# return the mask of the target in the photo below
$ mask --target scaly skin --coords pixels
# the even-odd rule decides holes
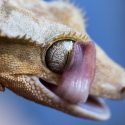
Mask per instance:
[[[4,91],[6,87],[10,89],[15,93],[28,99],[43,105],[49,106],[76,116],[81,117],[98,120],[105,120],[109,118],[109,115],[106,115],[95,113],[80,108],[74,104],[72,104],[59,97],[46,88],[45,86],[41,84],[38,78],[41,78],[53,84],[58,85],[61,76],[51,71],[46,67],[44,58],[47,48],[53,43],[58,40],[66,38],[71,38],[75,40],[81,40],[85,44],[92,39],[87,34],[85,28],[84,20],[81,15],[79,9],[69,3],[65,2],[57,2],[59,1],[48,3],[43,1],[37,0],[27,0],[27,2],[23,0],[14,0],[10,1],[2,0],[0,2],[0,91]],[[95,78],[92,85],[90,93],[92,96],[107,97],[105,98],[118,99],[124,96],[125,89],[125,73],[124,69],[117,64],[108,57],[98,45],[96,45],[96,54],[97,52],[96,61],[96,73]]]

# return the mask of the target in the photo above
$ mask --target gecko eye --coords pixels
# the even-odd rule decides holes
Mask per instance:
[[[50,46],[46,53],[45,60],[47,67],[52,71],[56,73],[62,73],[67,65],[71,57],[71,53],[73,48],[73,45],[74,41],[70,40],[61,40],[57,42]]]

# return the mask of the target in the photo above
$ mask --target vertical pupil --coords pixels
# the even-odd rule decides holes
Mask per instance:
[[[54,72],[58,73],[62,73],[65,68],[67,63],[68,63],[71,53],[73,46],[73,41],[71,40],[61,40],[55,43],[51,46],[50,47],[47,51],[45,58],[46,64],[48,68]]]

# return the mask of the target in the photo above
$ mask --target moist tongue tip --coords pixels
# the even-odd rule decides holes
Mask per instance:
[[[94,75],[95,71],[94,72],[95,66],[95,49],[94,45],[90,43],[91,44],[87,47],[88,46],[83,46],[81,43],[77,42],[75,42],[74,45],[71,62],[70,63],[66,70],[63,72],[60,85],[55,89],[55,93],[56,93],[61,97],[66,100],[72,103],[85,103],[87,100],[89,93],[89,92]]]
[[[59,88],[61,89],[57,91],[61,92],[61,95],[60,96],[64,99],[71,103],[85,103],[87,101],[89,94],[89,88],[90,88],[88,83],[88,87],[86,84],[85,86],[83,82],[82,85],[79,85],[84,87],[77,88],[75,85],[73,87],[70,83],[69,87],[68,85],[67,88],[64,88],[62,93],[62,88],[64,87]],[[78,84],[77,82],[76,86]]]
[[[89,92],[85,93],[85,94],[81,96],[80,94],[79,98],[77,94],[77,97],[72,100],[72,98],[68,98],[67,100],[71,103],[77,104],[86,103],[89,95]]]

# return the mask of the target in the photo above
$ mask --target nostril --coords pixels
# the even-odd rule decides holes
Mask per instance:
[[[121,94],[125,96],[125,87],[123,87],[120,92]]]

